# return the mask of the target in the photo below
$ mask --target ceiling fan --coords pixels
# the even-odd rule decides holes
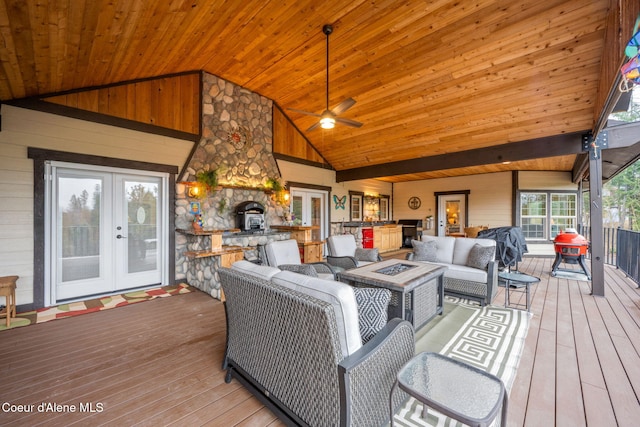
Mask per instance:
[[[329,110],[329,36],[333,31],[333,27],[328,24],[323,26],[322,30],[326,37],[326,45],[327,43],[326,56],[326,108],[321,114],[313,113],[301,110],[290,108],[287,109],[294,112],[321,118],[318,122],[308,128],[307,131],[310,131],[319,126],[324,129],[331,129],[338,123],[348,126],[358,128],[362,126],[362,123],[353,120],[336,117],[353,106],[356,102],[352,97],[344,100],[337,105],[333,109]]]

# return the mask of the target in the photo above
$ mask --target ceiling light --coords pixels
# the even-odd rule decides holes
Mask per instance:
[[[330,129],[334,128],[335,124],[335,119],[332,117],[323,117],[322,119],[321,117],[320,124],[321,128],[326,129]]]

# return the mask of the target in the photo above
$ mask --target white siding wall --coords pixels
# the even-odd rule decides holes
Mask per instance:
[[[60,116],[3,105],[2,110],[2,128],[0,132],[0,276],[18,275],[17,305],[33,303],[33,161],[27,157],[27,148],[32,147],[171,165],[182,167],[192,147],[192,142],[134,131]]]
[[[519,181],[519,190],[560,190],[577,191],[578,185],[571,181],[571,172],[545,171],[523,171],[519,173],[518,181]]]
[[[335,182],[336,175],[334,171],[290,162],[278,160],[278,165],[284,181],[291,181],[326,186],[331,188],[332,199],[330,203],[331,222],[350,221],[348,199],[349,191],[359,191],[369,194],[377,194],[392,195],[393,188],[392,184],[383,181],[372,179],[354,181],[339,183]],[[348,200],[344,209],[337,209],[332,196],[336,195],[339,199],[346,195]],[[396,219],[395,212],[391,218]]]
[[[430,215],[436,216],[436,201],[435,192],[461,191],[469,190],[468,225],[486,225],[493,227],[508,226],[512,225],[512,181],[510,172],[497,173],[417,181],[394,184],[394,197],[393,201],[394,213],[394,219],[424,219]],[[419,209],[413,210],[408,207],[408,200],[414,196],[419,197],[422,203]],[[434,222],[434,227],[424,233],[433,235],[437,233],[437,226]]]

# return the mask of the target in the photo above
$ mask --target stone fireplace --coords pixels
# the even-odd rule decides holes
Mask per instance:
[[[243,201],[256,201],[265,206],[264,215],[267,229],[264,234],[223,234],[223,244],[254,248],[271,240],[282,240],[288,238],[288,233],[269,233],[269,226],[282,223],[284,207],[276,202],[274,197],[261,189],[269,179],[281,179],[277,164],[272,154],[272,100],[210,74],[204,73],[202,93],[203,102],[202,137],[176,187],[176,228],[188,230],[192,227],[193,217],[188,205],[194,200],[187,197],[186,185],[179,182],[195,181],[199,172],[217,170],[219,189],[207,197],[197,200],[200,204],[203,229],[227,230],[235,228],[234,208]],[[217,273],[219,261],[216,257],[200,258],[197,263],[185,256],[185,252],[204,248],[208,243],[203,239],[193,239],[183,233],[176,233],[176,280],[185,280],[218,298],[220,294]]]

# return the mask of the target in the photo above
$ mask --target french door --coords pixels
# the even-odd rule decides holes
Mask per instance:
[[[68,164],[52,162],[48,167],[50,175],[47,207],[48,215],[49,286],[44,298],[51,304],[67,300],[166,283],[167,274],[167,251],[165,242],[168,228],[166,213],[167,174],[155,174],[109,168],[90,168]]]
[[[317,226],[318,228],[312,230],[312,239],[315,241],[323,241],[327,236],[327,205],[328,193],[324,191],[318,191],[302,189],[291,189],[291,210],[296,219],[294,224],[305,226]]]

